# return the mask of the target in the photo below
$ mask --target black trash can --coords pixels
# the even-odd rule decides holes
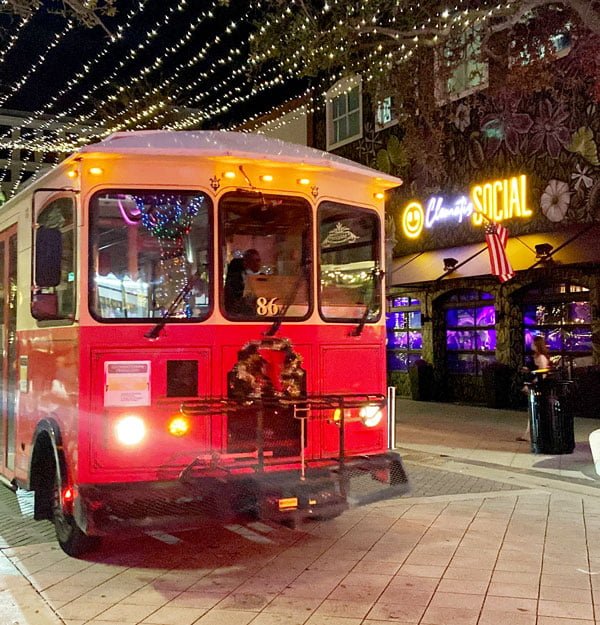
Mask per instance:
[[[575,447],[573,414],[570,408],[569,395],[570,381],[548,376],[529,384],[528,412],[530,421],[531,439],[531,451],[536,454],[571,454]]]

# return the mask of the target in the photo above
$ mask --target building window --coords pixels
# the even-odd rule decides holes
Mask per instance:
[[[488,61],[481,58],[481,28],[476,27],[466,30],[456,39],[446,45],[442,54],[443,58],[436,58],[436,100],[441,104],[460,99],[488,87]]]
[[[538,42],[534,45],[525,44],[515,41],[511,42],[509,62],[510,66],[525,66],[535,61],[544,59],[549,56],[556,59],[564,57],[568,55],[572,48],[571,24],[567,23],[561,30],[550,36],[546,42]]]
[[[388,371],[408,371],[409,367],[422,357],[422,325],[421,304],[420,300],[410,297],[398,297],[392,299],[390,309],[386,316],[387,340],[387,363]]]
[[[525,295],[523,302],[523,337],[526,355],[530,355],[533,336],[542,335],[551,353],[551,361],[558,367],[588,366],[592,364],[592,348],[591,309],[589,289],[571,283],[560,283],[531,288]]]
[[[495,360],[496,339],[495,320],[495,311],[492,294],[474,290],[465,290],[453,293],[444,305],[447,371],[454,374],[481,375],[484,367]]]
[[[326,94],[327,136],[327,149],[331,150],[362,138],[362,95],[361,80],[359,76],[354,76],[338,81]]]
[[[378,104],[376,112],[375,126],[376,130],[381,130],[392,126],[398,123],[397,115],[396,115],[394,107],[395,105],[393,96],[389,96],[380,101]]]

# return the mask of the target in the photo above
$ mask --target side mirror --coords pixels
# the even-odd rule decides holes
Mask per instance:
[[[36,230],[35,249],[35,287],[54,287],[59,285],[61,280],[62,248],[62,236],[58,229],[41,226]]]

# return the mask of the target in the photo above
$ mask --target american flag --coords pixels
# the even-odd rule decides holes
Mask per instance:
[[[514,277],[515,273],[512,268],[506,253],[506,248],[508,237],[508,230],[499,224],[489,223],[485,229],[485,237],[488,248],[490,260],[491,274],[497,276],[502,283],[507,281]]]

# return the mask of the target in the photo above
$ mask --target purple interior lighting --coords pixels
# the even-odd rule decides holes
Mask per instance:
[[[473,326],[475,321],[474,316],[474,309],[457,309],[450,309],[446,311],[446,324],[450,327],[456,327]]]
[[[568,351],[592,351],[592,336],[591,329],[585,328],[575,328],[565,334],[565,346]]]
[[[473,332],[469,331],[451,330],[446,332],[446,345],[448,350],[471,350],[475,349],[475,337]]]
[[[495,310],[494,306],[484,306],[486,307],[477,308],[476,313],[476,325],[480,326],[493,325],[495,324]]]
[[[533,326],[537,324],[536,306],[526,306],[523,311],[523,320],[525,326]]]
[[[398,352],[392,352],[388,351],[387,358],[388,370],[395,371],[406,371],[408,368],[408,359],[406,353]]]
[[[591,324],[591,307],[589,302],[573,302],[568,305],[568,318],[570,322],[574,323]]]
[[[561,331],[558,329],[552,330],[547,333],[546,338],[546,343],[550,351],[560,351],[562,348],[562,338]]]
[[[409,328],[421,328],[422,324],[421,315],[421,311],[416,311],[408,313],[408,324]]]
[[[496,348],[496,330],[478,330],[477,333],[477,344],[479,350],[488,351],[494,351]]]
[[[390,333],[388,337],[388,343],[389,347],[396,348],[402,348],[406,349],[408,346],[408,334],[405,332],[398,332],[396,333]]]
[[[422,349],[422,334],[419,332],[410,332],[408,336],[409,339],[408,343],[410,349]]]

